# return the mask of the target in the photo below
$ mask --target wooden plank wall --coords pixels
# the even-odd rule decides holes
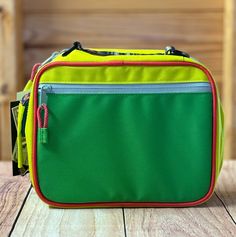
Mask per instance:
[[[0,159],[7,160],[11,159],[11,150],[10,127],[10,121],[9,102],[15,99],[15,95],[18,90],[22,87],[24,83],[22,74],[23,70],[22,61],[22,44],[21,37],[22,33],[21,16],[22,9],[21,8],[22,4],[21,0],[0,0],[0,67]]]
[[[225,126],[225,135],[226,139],[225,148],[225,155],[231,158],[236,159],[235,149],[234,145],[236,141],[236,101],[235,90],[236,82],[235,84],[236,76],[236,67],[235,69],[236,61],[236,0],[225,0],[224,15],[224,50],[223,58],[224,56],[223,69],[224,86],[223,90],[224,98]]]
[[[73,0],[43,0],[39,1],[33,0],[24,0],[24,37],[26,74],[28,75],[31,68],[34,63],[39,62],[46,58],[51,52],[71,45],[73,41],[80,40],[87,47],[110,47],[139,48],[162,48],[168,45],[173,45],[180,49],[190,52],[192,55],[208,65],[221,87],[222,65],[223,11],[223,0],[194,0],[194,1],[182,0],[178,1],[170,0],[163,1],[159,0],[139,1],[129,0],[109,1],[83,0],[79,1]]]

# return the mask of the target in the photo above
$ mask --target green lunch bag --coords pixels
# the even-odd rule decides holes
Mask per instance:
[[[72,48],[54,53],[49,59],[33,68],[32,77],[23,90],[29,92],[25,132],[31,181],[39,197],[50,206],[62,207],[174,207],[195,206],[208,200],[212,195],[222,165],[223,155],[223,112],[216,85],[208,69],[202,64],[185,53],[168,46],[165,50],[111,49],[93,49],[83,48],[79,42],[75,42]],[[18,131],[18,146],[19,167],[22,166],[21,135]],[[20,103],[19,114],[20,120],[25,109],[25,103]]]

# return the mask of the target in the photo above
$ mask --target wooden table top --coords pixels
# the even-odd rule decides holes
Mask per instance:
[[[143,236],[147,237],[152,236],[194,236],[201,237],[206,236],[221,237],[236,236],[236,161],[225,161],[215,192],[210,200],[201,206],[189,208],[121,208],[99,209],[60,209],[50,208],[39,199],[32,188],[29,181],[29,177],[11,177],[11,166],[10,162],[0,162],[0,237],[8,236],[25,237],[48,236],[52,237],[56,236],[77,237],[95,236],[108,237],[125,236],[132,237]]]

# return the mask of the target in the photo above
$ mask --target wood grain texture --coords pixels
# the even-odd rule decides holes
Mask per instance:
[[[142,236],[148,237],[155,236],[193,236],[210,237],[235,236],[236,232],[236,225],[232,221],[228,214],[219,200],[214,194],[211,200],[199,207],[187,208],[160,208],[156,209],[152,208],[148,209],[125,209],[125,215],[127,236],[131,237]]]
[[[210,237],[235,236],[236,232],[236,227],[223,207],[221,203],[215,195],[214,195],[210,201],[200,207],[190,208],[182,208],[146,209],[125,209],[126,226],[127,236],[131,237],[138,236],[161,236],[193,236]]]
[[[25,43],[27,47],[41,47],[63,45],[67,45],[76,40],[86,42],[86,46],[90,47],[98,45],[106,47],[126,47],[131,45],[148,48],[152,45],[170,45],[178,43],[183,45],[197,43],[202,46],[207,43],[212,44],[217,43],[222,44],[223,16],[221,12],[211,13],[198,12],[198,13],[144,13],[95,13],[67,14],[63,13],[41,14],[26,14],[24,23],[25,27],[24,33],[25,39]]]
[[[12,163],[8,161],[0,161],[0,177],[12,177]]]
[[[236,62],[236,6],[236,0],[225,0],[224,23],[224,60],[223,64],[224,72],[223,78],[224,76],[223,106],[224,104],[225,118],[225,133],[226,137],[225,152],[225,156],[231,158],[236,159],[235,147],[234,145],[236,141],[236,97],[234,89],[236,85],[235,81],[236,77],[236,70],[235,66]]]
[[[30,187],[30,185],[28,176],[23,177],[15,176],[17,177],[12,177],[10,173],[11,169],[11,162],[0,162],[0,236],[3,237],[8,236],[10,232],[19,211],[25,198]]]
[[[61,236],[66,236],[75,237],[79,236],[88,237],[86,236],[117,237],[124,236],[124,227],[123,222],[122,209],[62,209],[50,208],[39,199],[34,190],[32,190],[17,222],[13,232],[11,236],[20,237],[24,232],[24,237],[39,236],[48,236],[52,237]]]
[[[61,0],[39,0],[41,1],[33,0],[24,0],[24,6],[25,10],[30,12],[35,11],[44,11],[42,12],[49,11],[73,11],[78,10],[76,11],[90,10],[88,11],[95,10],[95,11],[102,10],[112,10],[114,11],[121,10],[125,11],[130,10],[134,11],[141,10],[141,11],[148,10],[159,10],[157,11],[166,10],[170,11],[177,10],[175,11],[194,10],[218,10],[223,8],[223,0],[206,0],[208,1],[200,0],[194,0],[190,1],[186,0],[177,0],[179,1],[167,0],[163,1],[159,0],[150,0],[147,2],[139,0],[132,0],[128,1],[128,2],[124,0],[114,1],[105,0],[101,1],[91,0],[79,0],[81,1],[69,0],[65,1]]]
[[[2,113],[3,108],[2,101],[4,101],[4,96],[2,92],[3,88],[4,88],[3,71],[3,67],[0,67],[0,114],[3,114]],[[4,51],[3,50],[3,9],[1,5],[0,7],[0,52]],[[3,138],[3,134],[4,118],[0,115],[0,160],[3,155],[2,153],[3,147],[3,145],[1,141]],[[4,54],[0,53],[0,65],[4,64],[3,63],[3,55]]]
[[[186,208],[128,208],[124,209],[125,217],[125,222],[123,222],[122,209],[58,209],[50,208],[41,201],[37,196],[34,190],[32,190],[25,204],[14,228],[11,236],[53,236],[106,236],[125,236],[124,229],[124,223],[127,236],[131,237],[175,236],[194,236],[198,237],[211,236],[218,237],[226,236],[228,237],[236,235],[236,225],[232,220],[229,213],[235,218],[235,210],[236,206],[235,199],[235,185],[234,178],[236,170],[236,161],[226,161],[219,179],[216,191],[225,204],[227,211],[219,198],[215,195],[206,203],[198,207]]]
[[[209,237],[236,236],[236,225],[232,220],[228,213],[230,213],[236,223],[236,183],[235,179],[236,169],[236,161],[225,161],[220,177],[217,184],[216,192],[226,206],[227,212],[222,203],[215,194],[212,197],[208,202],[198,207],[188,208],[182,208],[144,209],[125,209],[125,215],[127,236],[131,237],[142,236],[148,237],[149,236],[194,236]]]
[[[22,29],[21,20],[21,10],[22,5],[21,0],[0,0],[0,6],[2,10],[1,27],[0,26],[1,32],[1,46],[0,57],[2,57],[2,64],[1,66],[3,71],[2,75],[3,79],[7,86],[7,92],[9,96],[15,95],[15,93],[19,88],[22,84],[23,80],[22,67],[22,50],[23,48],[21,34],[22,36],[21,27]]]
[[[236,161],[225,161],[223,167],[222,171],[219,178],[216,190],[216,192],[218,195],[223,201],[230,214],[231,214],[235,221],[236,223],[236,180],[235,176],[236,172]]]
[[[9,107],[10,99],[7,95],[5,95],[1,97],[0,106],[0,160],[10,160],[11,158],[11,149],[10,126],[11,128],[10,119],[10,111]]]
[[[0,151],[0,159],[10,160],[11,156],[10,129],[10,115],[8,107],[10,101],[15,99],[15,94],[23,85],[24,80],[23,79],[22,52],[23,44],[22,46],[21,29],[21,0],[0,0],[1,14],[0,25],[0,62],[1,64],[0,81],[0,135],[1,150]]]

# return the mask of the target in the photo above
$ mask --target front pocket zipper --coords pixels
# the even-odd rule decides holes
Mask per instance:
[[[58,84],[48,83],[40,84],[39,86],[40,100],[40,104],[47,102],[47,93],[60,94],[150,94],[173,93],[194,93],[207,92],[211,92],[211,88],[210,83],[206,82],[184,83],[160,84],[108,84],[110,85],[104,84],[62,84],[56,83]]]
[[[160,84],[98,84],[70,84],[48,83],[44,83],[40,84],[38,89],[39,95],[39,105],[37,113],[38,125],[41,143],[47,143],[48,135],[47,127],[48,121],[48,111],[47,104],[48,94],[111,94],[151,94],[174,93],[202,93],[211,92],[211,87],[210,83],[206,82],[196,82],[194,83],[182,83]]]

